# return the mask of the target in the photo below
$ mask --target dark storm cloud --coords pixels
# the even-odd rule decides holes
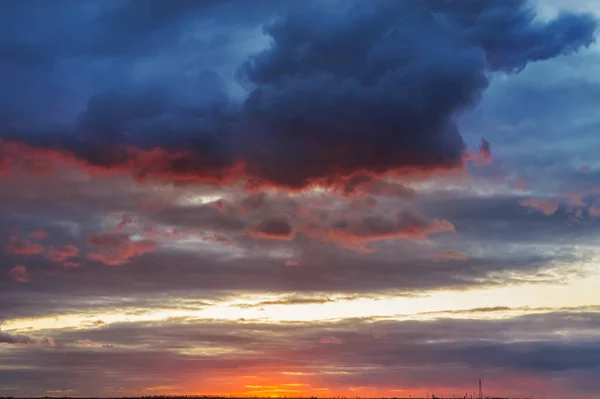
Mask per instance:
[[[473,106],[488,83],[487,72],[520,70],[528,63],[570,53],[593,42],[596,23],[589,15],[562,14],[548,23],[539,22],[525,1],[512,0],[480,3],[418,2],[361,2],[321,4],[305,3],[303,7],[270,8],[266,1],[247,17],[231,1],[222,4],[178,2],[170,6],[153,2],[141,11],[135,2],[103,4],[88,3],[58,14],[72,24],[63,24],[62,30],[81,25],[78,16],[91,25],[78,43],[75,38],[60,47],[49,46],[53,56],[62,60],[77,54],[91,62],[120,54],[134,57],[138,54],[156,55],[192,32],[194,18],[228,20],[232,32],[251,22],[264,25],[271,42],[268,48],[248,58],[238,69],[238,77],[250,93],[243,104],[229,105],[213,74],[196,79],[159,78],[164,72],[157,70],[156,78],[143,80],[121,91],[97,92],[90,98],[77,126],[66,127],[67,135],[55,130],[33,131],[13,123],[3,137],[24,140],[34,145],[64,148],[93,164],[141,169],[141,173],[209,177],[219,180],[240,161],[250,176],[288,187],[301,187],[316,179],[352,174],[359,170],[382,173],[399,168],[433,169],[460,166],[466,148],[454,120],[455,114]],[[163,159],[131,163],[132,153],[124,150],[124,145],[147,149],[158,147],[178,153],[162,155]],[[133,64],[126,60],[112,66],[126,75]],[[15,18],[32,20],[31,12],[18,8]],[[185,94],[186,88],[200,94],[199,98]],[[218,41],[212,44],[213,53],[220,45]],[[272,23],[273,10],[280,16]]]
[[[301,185],[309,178],[364,169],[380,172],[396,167],[409,166],[419,167],[450,166],[459,162],[464,145],[452,118],[453,114],[471,106],[487,84],[485,59],[492,70],[509,70],[590,44],[593,40],[595,21],[589,16],[564,15],[546,26],[533,21],[534,15],[523,1],[450,4],[446,2],[433,1],[426,5],[417,2],[363,3],[349,9],[344,18],[325,12],[317,20],[311,12],[296,14],[267,28],[273,39],[272,47],[246,61],[239,72],[255,87],[246,103],[252,122],[262,130],[260,147],[254,149],[258,172],[272,180]]]
[[[3,62],[44,66],[44,60],[59,60],[72,57],[83,57],[130,58],[142,55],[152,55],[173,44],[194,19],[205,20],[216,20],[228,24],[246,25],[268,17],[274,12],[284,10],[289,7],[272,0],[259,0],[251,6],[239,0],[214,1],[210,0],[199,2],[185,0],[169,3],[151,0],[141,4],[135,1],[119,0],[109,2],[57,0],[50,4],[43,0],[33,0],[25,4],[17,0],[6,0],[2,6],[3,44],[0,48]],[[73,36],[74,31],[80,34]]]
[[[465,1],[448,1],[430,0],[425,2],[430,6],[433,13],[441,13],[443,19],[446,12],[452,19],[443,21],[463,27],[462,35],[463,39],[481,46],[486,51],[488,64],[494,70],[516,71],[521,70],[530,62],[550,59],[558,55],[569,54],[584,46],[588,46],[593,40],[597,25],[593,15],[577,15],[565,12],[560,13],[555,19],[547,23],[535,21],[536,13],[532,5],[521,0],[497,0],[489,2]]]
[[[0,79],[4,88],[0,98],[0,123],[4,137],[23,140],[39,145],[46,144],[70,149],[78,132],[74,120],[77,114],[84,110],[88,100],[118,88],[126,92],[138,83],[141,75],[146,77],[143,86],[158,83],[169,86],[177,86],[168,78],[173,75],[181,77],[206,70],[218,69],[230,63],[240,63],[238,52],[244,53],[245,38],[256,22],[286,8],[281,2],[265,1],[249,3],[234,1],[216,2],[212,1],[198,2],[179,1],[172,4],[151,1],[143,5],[133,2],[116,0],[111,2],[85,1],[81,2],[65,1],[46,2],[34,0],[26,5],[21,2],[10,0],[2,3],[2,30],[0,34]],[[92,144],[83,142],[82,157],[87,147],[106,145],[92,140]],[[190,87],[185,78],[178,84]],[[50,140],[46,135],[60,136]],[[196,88],[196,92],[204,92],[204,88]],[[215,23],[219,29],[210,29]],[[220,16],[228,13],[229,19]]]

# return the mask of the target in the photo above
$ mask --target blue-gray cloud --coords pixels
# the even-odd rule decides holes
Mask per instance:
[[[23,102],[5,116],[4,137],[28,142],[34,145],[65,148],[91,164],[121,165],[131,156],[122,146],[187,150],[187,155],[168,159],[161,168],[176,174],[200,175],[222,170],[242,160],[250,176],[285,186],[300,187],[317,178],[329,178],[362,170],[380,173],[403,167],[424,169],[455,167],[462,162],[465,145],[455,121],[456,114],[472,107],[488,84],[488,74],[493,71],[516,72],[530,63],[573,52],[594,42],[596,22],[590,15],[563,13],[550,22],[537,22],[533,9],[524,0],[455,3],[438,0],[426,2],[333,2],[327,5],[306,3],[301,7],[287,3],[274,8],[272,2],[260,2],[248,16],[237,2],[180,2],[170,5],[154,1],[142,9],[137,3],[87,3],[83,5],[57,7],[55,21],[40,21],[42,13],[9,2],[7,8],[13,19],[24,21],[23,25],[9,24],[11,35],[4,52],[12,72],[3,75],[10,80],[22,73],[15,63],[51,71],[23,97],[15,91]],[[211,70],[220,62],[214,58],[220,48],[229,44],[227,37],[238,30],[262,25],[270,43],[267,48],[243,60],[237,72],[237,78],[248,90],[244,103],[228,100],[228,91]],[[189,50],[183,43],[198,28],[198,21],[224,21],[231,30],[207,45],[205,61],[197,57],[192,73],[188,64],[177,65],[185,78],[166,77],[162,70],[138,80],[133,79],[135,67],[147,57],[176,56],[172,49]],[[73,105],[84,96],[68,84],[71,73],[92,91],[77,123],[54,127],[27,124],[28,115],[42,106],[28,107],[61,91],[61,84],[69,87]],[[60,22],[59,30],[46,38],[48,25],[55,25]],[[92,81],[100,79],[109,85],[109,92]],[[70,34],[86,25],[81,35]]]

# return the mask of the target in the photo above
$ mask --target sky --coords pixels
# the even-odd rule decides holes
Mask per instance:
[[[600,164],[599,160],[600,48],[597,42],[600,2],[585,0],[308,0],[132,1],[110,0],[3,0],[0,7],[0,396],[97,396],[213,394],[244,396],[311,396],[386,397],[476,394],[480,377],[485,395],[600,398]]]

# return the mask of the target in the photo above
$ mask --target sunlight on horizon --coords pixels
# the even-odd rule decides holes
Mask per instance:
[[[69,314],[58,314],[53,316],[7,319],[0,325],[4,331],[33,331],[66,328],[89,328],[92,321],[101,320],[105,325],[124,322],[144,322],[161,321],[177,318],[189,318],[194,320],[262,322],[270,323],[285,322],[324,322],[349,318],[386,318],[398,320],[431,320],[443,317],[458,318],[497,319],[535,312],[543,313],[568,308],[600,306],[600,293],[597,288],[600,284],[600,275],[596,274],[581,278],[575,278],[564,284],[538,283],[465,290],[420,291],[416,297],[395,297],[370,295],[366,298],[346,299],[337,299],[332,295],[332,302],[308,304],[273,304],[259,305],[263,302],[286,299],[286,295],[244,295],[242,299],[232,299],[194,310],[177,308],[156,310],[149,309],[137,314],[127,314],[128,308],[122,308],[122,312],[111,311]],[[476,309],[503,307],[515,308],[494,312]],[[470,313],[458,314],[452,312],[474,310]]]

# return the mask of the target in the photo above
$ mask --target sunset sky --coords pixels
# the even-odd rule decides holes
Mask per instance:
[[[201,0],[3,0],[0,9],[0,396],[109,396],[181,394],[223,394],[243,396],[416,396],[476,394],[481,377],[485,395],[600,398],[600,47],[597,43],[600,0]]]

